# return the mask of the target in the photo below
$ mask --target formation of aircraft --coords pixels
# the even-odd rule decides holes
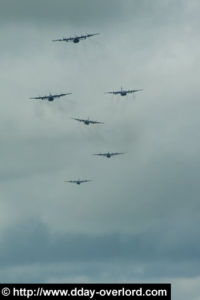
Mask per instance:
[[[92,180],[71,180],[67,181],[63,181],[69,183],[74,183],[78,185],[82,184],[83,183],[89,182]]]
[[[107,158],[111,158],[113,156],[125,154],[122,152],[118,152],[114,153],[108,152],[106,153],[100,153],[94,154],[92,155],[99,156],[103,156]]]
[[[89,119],[85,119],[71,118],[73,119],[80,122],[84,123],[85,125],[96,124],[105,124],[103,122],[95,121],[93,121],[88,118]]]
[[[46,96],[43,96],[33,97],[29,99],[43,100],[54,101],[55,98],[59,98],[67,95],[71,95],[72,93],[55,94],[53,96],[50,92],[50,94]]]
[[[63,38],[54,40],[51,40],[55,42],[56,41],[63,42],[61,41],[68,42],[79,43],[81,39],[82,40],[93,36],[100,34],[99,33],[95,33],[93,34],[89,34],[77,36],[67,38]]]
[[[141,91],[143,90],[141,89],[126,90],[125,91],[122,87],[121,90],[115,91],[104,92],[106,93],[115,95],[126,96],[127,94],[134,93]]]
[[[82,35],[71,37],[66,38],[64,37],[60,39],[52,40],[54,42],[68,42],[79,43],[80,41],[99,34],[100,33],[93,33],[95,34],[90,34]],[[29,98],[32,99],[43,100],[54,101],[54,99],[66,96],[66,95],[70,95],[73,93],[69,93],[53,94],[49,93],[49,95],[35,97]],[[142,91],[142,89],[138,89],[126,90],[122,88],[120,90],[104,92],[106,93],[116,95],[125,96],[132,93],[133,94],[137,92]],[[112,158],[111,157],[124,154],[123,152],[108,152],[106,153],[96,153],[92,155],[108,158]],[[72,118],[73,119],[79,122],[81,122],[85,125],[96,124],[105,124],[102,122],[96,121],[88,119]],[[77,180],[71,180],[65,181],[63,182],[78,184],[76,185],[81,185],[82,183],[86,183],[91,181],[92,180],[85,179],[81,180],[79,179]]]

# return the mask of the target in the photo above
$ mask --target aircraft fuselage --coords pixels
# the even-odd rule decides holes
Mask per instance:
[[[106,156],[107,158],[111,158],[111,154],[109,152]]]
[[[53,96],[49,96],[48,99],[48,101],[53,101],[54,99],[54,97]]]
[[[122,96],[126,96],[127,94],[127,92],[125,91],[121,91],[120,94]]]
[[[79,43],[80,41],[80,39],[78,38],[74,38],[73,41],[75,43]]]
[[[84,121],[85,125],[89,125],[91,123],[87,120]]]

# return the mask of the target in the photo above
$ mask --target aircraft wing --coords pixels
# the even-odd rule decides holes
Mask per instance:
[[[75,118],[71,118],[80,122],[86,122],[87,121],[92,124],[104,124],[104,123],[96,121],[94,121],[83,119]]]
[[[92,180],[71,180],[67,181],[63,181],[65,182],[72,183],[77,183],[75,184],[79,183],[82,183],[89,182]]]
[[[88,121],[92,124],[105,124],[103,122],[95,121],[90,121],[92,120]]]
[[[85,120],[83,119],[73,118],[71,119],[76,120],[80,122],[85,122]]]
[[[106,156],[108,154],[104,153],[97,153],[92,155],[99,156]]]
[[[121,153],[117,152],[119,153],[115,152],[117,153],[110,153],[111,156],[120,155],[125,153]]]
[[[84,37],[91,37],[97,35],[99,35],[99,33],[95,33],[93,34],[88,34]]]
[[[136,93],[134,92],[142,91],[142,89],[138,89],[136,90],[127,90],[126,93]]]
[[[73,183],[77,183],[77,181],[75,180],[68,180],[70,181],[65,181],[63,182]]]
[[[81,183],[91,182],[91,180],[80,180],[80,184]]]
[[[99,34],[100,33],[97,33],[93,34],[88,34],[79,36],[76,38],[82,39],[86,39],[86,38],[94,36]]]
[[[122,92],[120,91],[113,91],[111,92],[106,92],[104,93],[113,94],[120,94]]]
[[[53,40],[51,41],[55,42],[59,41],[59,42],[63,41],[67,42],[72,41],[75,39],[71,37],[69,38],[65,38]]]
[[[64,39],[56,39],[51,41],[55,42],[60,41],[58,42],[63,41],[64,41]]]
[[[71,93],[65,93],[63,94],[51,95],[55,98],[64,97],[62,96],[73,94]]]
[[[29,99],[37,99],[35,100],[39,99],[42,100],[50,98],[47,96],[40,96],[38,97],[33,97]]]

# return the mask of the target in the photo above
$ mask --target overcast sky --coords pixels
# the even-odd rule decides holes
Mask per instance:
[[[198,0],[46,0],[0,0],[0,82],[1,90],[0,113],[1,164],[0,173],[1,194],[0,209],[0,235],[1,239],[0,262],[0,282],[171,282],[173,286],[173,297],[178,300],[200,300],[200,248],[199,231],[200,209],[200,161],[199,157],[200,147],[199,131],[200,121],[199,83],[200,73],[200,57],[199,26],[200,4]],[[76,44],[70,43],[53,43],[52,39],[97,32],[101,34]],[[28,100],[32,97],[50,93],[74,93],[52,102]],[[105,91],[120,89],[122,85],[126,89],[144,89],[134,96],[123,97],[108,95]],[[95,119],[106,123],[98,126],[86,126],[70,119],[74,117]],[[125,155],[108,159],[92,156],[93,152],[124,151]],[[87,178],[93,181],[79,186],[67,184],[64,180]]]

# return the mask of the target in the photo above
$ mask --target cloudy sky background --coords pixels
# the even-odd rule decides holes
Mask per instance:
[[[133,0],[111,0],[107,1],[91,0],[46,0],[24,1],[0,0],[0,67],[1,96],[0,107],[1,170],[0,233],[1,242],[0,259],[0,282],[173,282],[173,296],[179,300],[200,300],[200,244],[199,237],[200,203],[199,117],[200,113],[199,92],[200,62],[199,22],[200,5],[198,0]],[[53,43],[52,39],[69,35],[100,32],[100,35],[77,44]],[[141,88],[145,90],[137,95],[122,98],[104,94],[105,91],[121,88]],[[71,92],[74,93],[51,103],[28,100],[32,97],[49,93]],[[92,156],[94,152],[123,151],[126,155],[109,160]],[[104,122],[103,126],[87,127],[74,121],[72,117],[95,119]],[[79,186],[65,184],[64,179],[89,178],[93,182]]]

